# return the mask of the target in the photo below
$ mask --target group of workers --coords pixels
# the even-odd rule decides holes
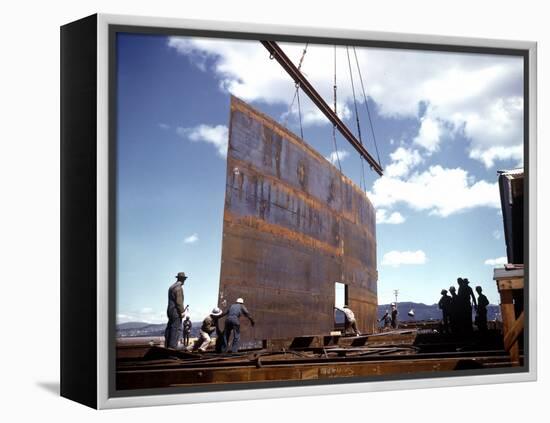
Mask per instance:
[[[379,320],[383,325],[383,330],[396,329],[397,329],[398,325],[398,322],[397,318],[398,314],[396,303],[391,302],[391,311],[386,309],[385,313]]]
[[[458,290],[452,285],[447,292],[446,288],[441,291],[441,298],[438,304],[442,312],[442,332],[456,334],[468,334],[473,331],[472,310],[476,310],[475,323],[479,331],[483,332],[487,331],[487,306],[490,304],[487,298],[482,292],[482,287],[477,285],[475,289],[478,295],[477,300],[467,278],[457,278]],[[447,295],[449,291],[451,295]]]
[[[185,348],[192,350],[206,351],[212,340],[212,335],[216,335],[215,351],[219,353],[227,352],[232,336],[232,342],[229,351],[238,353],[240,338],[240,317],[243,315],[248,318],[252,326],[256,324],[244,304],[244,299],[238,298],[224,313],[219,307],[214,307],[209,315],[204,318],[199,333],[199,337],[193,346],[189,346],[189,339],[192,327],[192,323],[187,313],[188,307],[184,307],[184,293],[183,286],[187,277],[184,272],[179,272],[176,276],[176,282],[169,287],[167,312],[168,322],[165,331],[165,348],[177,349],[181,339]],[[219,320],[225,316],[225,322],[223,332],[220,328]]]

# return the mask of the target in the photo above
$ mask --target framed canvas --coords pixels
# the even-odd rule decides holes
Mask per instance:
[[[536,42],[477,39],[96,14],[61,27],[61,395],[94,408],[107,408],[524,381],[536,379]]]

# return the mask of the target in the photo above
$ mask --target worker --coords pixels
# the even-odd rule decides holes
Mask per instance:
[[[389,330],[391,323],[391,317],[389,312],[390,311],[386,309],[384,314],[379,321],[379,322],[383,322],[383,331]]]
[[[452,298],[448,295],[448,291],[445,289],[441,289],[441,297],[438,303],[439,308],[442,312],[442,333],[448,334],[450,331],[451,320],[450,317],[451,316]]]
[[[459,306],[460,306],[455,286],[451,286],[449,289],[451,301],[450,302],[450,325],[451,333],[455,335],[460,333],[459,314]]]
[[[359,336],[360,334],[359,330],[357,329],[357,325],[355,317],[353,311],[347,306],[349,305],[344,305],[343,308],[335,307],[334,308],[344,313],[345,318],[344,323],[344,330],[343,334],[346,335],[349,328],[351,327],[353,331],[356,336]]]
[[[240,317],[243,315],[248,318],[252,326],[256,324],[244,304],[244,300],[242,298],[238,298],[229,308],[226,313],[227,315],[224,328],[224,342],[222,346],[222,351],[226,352],[229,346],[229,339],[233,333],[233,338],[230,350],[232,352],[238,352],[240,336]]]
[[[217,307],[215,307],[208,316],[205,317],[202,323],[199,334],[199,338],[195,345],[200,352],[205,352],[210,344],[211,340],[211,336],[216,330],[217,322],[217,318],[222,315],[222,311]]]
[[[478,297],[476,311],[476,317],[475,322],[477,327],[479,331],[483,333],[487,331],[487,306],[490,304],[487,298],[482,292],[482,286],[476,286],[475,290],[477,291]]]
[[[398,313],[396,303],[391,303],[391,326],[393,329],[397,329],[398,325],[398,321],[397,319]]]
[[[472,301],[475,308],[477,305],[476,299],[472,289],[469,285],[469,280],[466,278],[462,279],[458,278],[457,282],[461,279],[461,283],[459,282],[458,296],[460,304],[460,313],[462,325],[465,333],[471,333],[473,328],[472,327]]]
[[[189,344],[189,339],[192,327],[192,323],[189,315],[186,315],[184,320],[183,323],[183,343],[186,348]]]
[[[184,307],[184,293],[183,286],[187,277],[184,272],[179,272],[176,276],[176,282],[169,287],[168,294],[167,315],[168,319],[164,335],[165,339],[165,347],[168,348],[176,349],[182,333],[182,320],[185,314],[186,309]]]

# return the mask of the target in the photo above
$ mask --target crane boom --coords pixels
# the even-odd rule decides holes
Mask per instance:
[[[269,52],[272,57],[276,59],[283,68],[300,87],[304,92],[348,141],[379,175],[382,176],[383,170],[379,163],[373,158],[363,145],[353,134],[315,89],[292,62],[275,41],[260,41]]]

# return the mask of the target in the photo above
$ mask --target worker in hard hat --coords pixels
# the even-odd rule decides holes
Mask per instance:
[[[240,336],[240,317],[243,315],[248,318],[253,327],[255,323],[248,310],[245,306],[243,298],[237,298],[234,304],[230,306],[226,313],[227,313],[223,335],[224,342],[222,346],[222,351],[226,352],[229,346],[229,341],[232,333],[233,336],[230,352],[238,352]]]
[[[212,334],[216,331],[217,327],[217,320],[223,313],[218,307],[214,307],[208,316],[205,317],[202,323],[199,334],[199,339],[195,345],[200,352],[205,352],[210,344]]]
[[[348,305],[344,305],[343,308],[335,307],[334,308],[344,313],[345,318],[344,325],[344,330],[343,335],[347,334],[348,328],[349,330],[350,326],[356,336],[360,335],[359,329],[358,331],[356,320],[353,312],[349,307]]]

